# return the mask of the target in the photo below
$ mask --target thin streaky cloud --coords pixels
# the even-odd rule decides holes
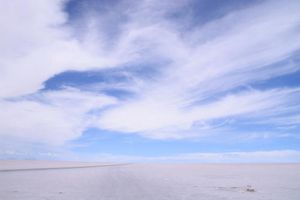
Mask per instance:
[[[285,144],[284,149],[299,151],[295,144],[300,142],[296,134],[300,129],[299,113],[300,83],[292,84],[290,78],[299,74],[300,66],[299,54],[300,46],[300,5],[299,1],[268,0],[247,2],[231,1],[226,4],[215,1],[180,0],[172,1],[145,0],[139,1],[65,0],[25,1],[12,0],[1,2],[0,8],[2,15],[0,19],[1,30],[0,45],[0,98],[0,139],[9,138],[10,143],[24,144],[30,153],[35,147],[34,143],[38,144],[38,151],[43,151],[39,145],[45,146],[45,151],[58,149],[76,155],[76,148],[71,147],[73,142],[82,140],[87,135],[101,135],[108,131],[116,134],[110,142],[121,141],[123,135],[138,136],[147,142],[169,142],[182,141],[187,146],[192,142],[207,138],[213,138],[217,150],[222,133],[229,135],[232,141],[240,137],[253,141],[252,152],[268,151],[285,151],[279,142],[280,137]],[[270,140],[270,146],[266,149],[258,148],[254,143],[263,138]],[[13,145],[4,145],[0,150],[4,152],[14,152]],[[86,150],[95,155],[98,149],[87,146]],[[238,149],[242,152],[247,152],[237,140]],[[228,152],[225,144],[220,144],[222,150]],[[268,154],[257,154],[254,159]],[[282,81],[274,82],[277,77]],[[107,151],[111,150],[108,144]]]

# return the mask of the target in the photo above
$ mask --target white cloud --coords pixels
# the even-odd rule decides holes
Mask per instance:
[[[83,43],[74,38],[69,27],[64,25],[67,21],[67,14],[63,12],[63,6],[66,0],[46,0],[37,2],[33,0],[24,2],[16,0],[10,1],[2,1],[0,7],[2,16],[0,20],[1,30],[1,35],[0,42],[1,46],[0,65],[0,97],[11,97],[34,92],[41,88],[44,81],[57,74],[67,70],[88,70],[96,67],[101,68],[115,66],[125,61],[115,55],[110,56],[106,54],[92,51]],[[95,41],[88,41],[92,43]]]
[[[241,11],[233,12],[221,19],[213,21],[193,32],[183,33],[183,37],[171,27],[165,19],[160,22],[155,21],[146,26],[129,25],[131,32],[139,33],[133,37],[150,41],[153,48],[163,57],[171,59],[171,64],[167,67],[161,80],[149,84],[145,91],[141,91],[141,97],[137,100],[130,101],[104,113],[99,120],[99,127],[126,132],[136,132],[148,137],[161,138],[181,138],[199,135],[203,130],[194,130],[193,124],[213,119],[220,119],[232,116],[248,116],[263,117],[268,112],[271,117],[278,114],[291,105],[299,95],[299,89],[293,90],[285,89],[261,91],[257,90],[229,94],[207,104],[189,106],[194,103],[230,90],[238,86],[245,85],[261,80],[266,80],[270,78],[294,72],[300,68],[290,57],[300,48],[300,43],[294,41],[300,41],[298,25],[300,20],[300,15],[297,10],[300,6],[297,2],[268,1],[258,5]],[[291,61],[283,64],[276,63],[286,59]],[[279,106],[282,106],[282,110],[278,111]],[[211,39],[210,35],[215,35]]]
[[[96,95],[92,93],[82,92],[72,89],[61,90],[63,91],[45,92],[35,96],[30,99],[9,100],[0,100],[0,128],[1,126],[0,136],[5,137],[13,137],[33,142],[37,142],[54,145],[60,145],[72,139],[78,138],[86,128],[91,125],[92,116],[91,118],[88,113],[94,109],[100,109],[106,106],[115,104],[117,100],[101,95]]]
[[[121,155],[105,154],[93,155],[89,157],[84,156],[84,158],[77,157],[79,160],[83,159],[96,161],[109,162],[144,162],[149,163],[153,162],[158,163],[158,162],[169,163],[175,162],[194,163],[298,163],[300,160],[300,152],[293,150],[275,150],[273,151],[256,151],[242,152],[208,153],[205,152],[201,153],[192,153],[180,154],[168,156],[143,156]]]
[[[273,117],[279,114],[283,114],[296,107],[293,104],[295,99],[299,98],[299,88],[297,89],[288,89],[261,91],[253,90],[246,92],[228,95],[218,100],[209,103],[191,106],[187,108],[179,102],[172,102],[172,96],[165,100],[166,96],[151,96],[152,100],[147,100],[143,99],[139,102],[129,103],[113,109],[107,110],[99,120],[100,127],[114,130],[122,132],[136,132],[148,137],[159,138],[181,138],[198,136],[207,132],[207,129],[213,129],[217,127],[206,127],[210,120],[221,119],[225,119],[228,117],[243,117],[252,120],[262,119],[266,117]]]
[[[299,71],[299,62],[292,57],[300,48],[299,26],[300,18],[299,10],[300,4],[296,1],[267,1],[245,9],[232,12],[222,18],[211,21],[203,26],[182,32],[182,26],[166,17],[167,13],[189,2],[180,0],[175,4],[170,1],[141,1],[124,9],[118,8],[127,17],[118,30],[117,37],[111,42],[105,37],[106,29],[112,26],[118,12],[99,13],[95,12],[86,17],[86,26],[73,29],[66,25],[67,17],[62,8],[64,0],[26,1],[11,0],[2,2],[0,8],[2,15],[0,22],[2,28],[0,64],[0,105],[0,134],[53,144],[61,144],[80,135],[85,128],[92,126],[123,132],[135,132],[144,136],[160,139],[194,137],[216,129],[209,121],[235,116],[243,117],[255,120],[265,116],[274,117],[298,108],[293,103],[299,96],[299,89],[284,88],[260,91],[255,89],[239,92],[227,93],[237,87]],[[107,67],[115,67],[125,64],[153,61],[166,61],[166,65],[161,67],[161,74],[160,78],[145,80],[142,84],[136,83],[137,87],[131,86],[137,94],[137,98],[129,101],[118,102],[114,99],[96,94],[71,90],[46,92],[42,93],[38,91],[47,79],[66,70],[78,70],[101,69]],[[107,105],[115,105],[101,114],[87,114],[92,110],[100,108]],[[6,99],[37,92],[33,99],[17,98],[12,102]],[[204,104],[200,102],[216,96],[219,97]]]
[[[272,151],[265,151],[243,152],[238,152],[216,153],[197,153],[185,154],[174,157],[174,159],[183,160],[187,160],[192,161],[194,160],[210,162],[243,162],[250,163],[257,162],[261,163],[267,162],[265,163],[272,162],[276,163],[279,162],[299,162],[300,157],[300,153],[299,151],[289,150],[276,150]]]

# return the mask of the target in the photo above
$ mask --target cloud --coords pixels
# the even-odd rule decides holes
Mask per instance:
[[[227,117],[251,115],[259,118],[265,116],[264,112],[269,112],[271,117],[278,114],[277,106],[287,106],[299,96],[299,89],[294,90],[284,89],[262,91],[254,89],[247,91],[237,92],[231,91],[237,87],[283,75],[299,70],[298,63],[293,56],[300,46],[296,41],[300,39],[297,27],[300,19],[300,15],[296,11],[299,6],[296,2],[287,3],[281,2],[268,1],[246,9],[233,12],[223,18],[212,21],[204,26],[189,32],[182,33],[183,38],[165,18],[159,18],[162,22],[152,21],[146,26],[137,26],[133,21],[127,27],[131,37],[151,42],[151,46],[160,56],[170,60],[169,66],[165,68],[164,77],[154,83],[150,83],[145,91],[141,91],[139,99],[123,103],[119,106],[104,113],[99,120],[99,127],[124,132],[135,132],[148,137],[161,138],[182,138],[200,134],[205,131],[195,128],[194,123],[200,124],[212,119],[223,119]],[[213,97],[217,99],[202,105],[201,101]]]
[[[82,8],[85,13],[79,19],[63,11],[67,1],[59,0],[47,0],[39,2],[32,0],[24,2],[13,0],[2,3],[0,8],[3,16],[0,20],[2,30],[0,64],[0,134],[4,136],[8,135],[26,140],[58,145],[79,137],[86,128],[93,127],[121,132],[138,134],[145,137],[160,139],[179,139],[195,137],[216,131],[229,130],[235,125],[226,122],[234,118],[246,119],[254,124],[268,116],[269,122],[275,126],[282,124],[282,118],[287,117],[293,120],[293,125],[299,125],[298,118],[299,108],[295,103],[299,97],[299,88],[268,88],[263,90],[255,87],[254,84],[299,71],[299,59],[300,39],[299,28],[300,16],[299,12],[300,4],[296,1],[265,1],[228,12],[221,17],[211,19],[199,24],[190,21],[190,15],[178,21],[175,14],[183,7],[189,7],[193,1],[138,1],[123,1],[102,12],[88,7]],[[122,87],[135,93],[131,99],[116,99],[106,94],[100,94],[96,84],[83,86],[79,89],[69,88],[58,91],[42,91],[45,82],[58,74],[71,70],[84,72],[101,70],[111,68],[119,69],[138,65],[156,69],[158,73],[146,78],[137,73],[123,71],[132,81],[126,84],[104,82],[98,85],[101,89]],[[216,125],[215,120],[221,121]],[[198,16],[193,16],[194,21]]]
[[[280,162],[299,162],[300,157],[300,153],[299,151],[289,150],[280,150],[276,151],[266,151],[244,152],[239,152],[217,153],[194,153],[183,155],[185,154],[177,156],[178,161],[179,160],[188,160],[192,161],[194,160],[210,162],[235,162],[250,163],[257,162],[262,163],[266,162],[268,163],[273,162],[275,163],[279,161]],[[176,160],[176,157],[173,158]]]
[[[140,102],[136,102],[105,111],[99,121],[100,127],[122,132],[134,132],[144,134],[149,137],[160,138],[181,138],[201,135],[206,133],[207,129],[214,129],[214,126],[209,127],[209,122],[216,119],[225,119],[229,117],[245,117],[250,120],[255,120],[267,117],[272,117],[286,112],[286,107],[292,106],[288,109],[296,108],[285,101],[299,98],[299,89],[284,89],[280,90],[257,91],[257,90],[228,95],[216,101],[205,104],[197,105],[185,109],[183,105],[168,101],[163,101],[166,99],[159,99],[160,97],[164,98],[164,96],[156,97],[157,101],[152,100],[145,101],[144,99]]]
[[[1,126],[0,136],[5,137],[22,139],[29,142],[36,142],[54,145],[61,145],[70,140],[79,137],[84,130],[90,125],[92,118],[89,113],[93,110],[104,108],[106,106],[116,104],[116,99],[100,95],[96,95],[92,93],[78,91],[78,90],[69,88],[61,91],[52,91],[40,93],[36,95],[14,100],[1,100],[0,103],[0,128]]]
[[[0,57],[0,62],[1,66],[0,71],[0,97],[10,97],[32,93],[43,87],[43,82],[56,74],[69,70],[88,70],[96,67],[100,69],[102,68],[116,66],[124,61],[116,55],[112,57],[103,53],[95,52],[88,48],[86,44],[77,40],[72,34],[70,28],[66,25],[68,18],[67,14],[63,10],[66,0],[47,0],[39,2],[32,0],[25,2],[21,2],[17,0],[13,0],[1,3],[0,9],[3,16],[0,21],[2,35],[0,39],[2,53]]]
[[[171,163],[176,162],[183,163],[298,163],[300,160],[300,152],[293,150],[276,150],[272,151],[258,151],[242,152],[208,153],[192,153],[180,154],[169,156],[158,156],[154,157],[123,155],[104,154],[94,155],[87,157],[84,156],[84,159],[91,160],[96,161],[94,160],[105,162],[134,162],[141,163],[139,162],[149,163],[153,162],[156,163],[160,162],[165,163]]]

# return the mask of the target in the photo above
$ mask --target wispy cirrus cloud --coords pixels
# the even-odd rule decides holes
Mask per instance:
[[[186,108],[184,105],[164,100],[165,96],[158,96],[156,102],[151,99],[124,105],[107,111],[99,121],[101,127],[126,132],[145,133],[146,136],[157,138],[175,138],[194,137],[203,134],[209,129],[220,131],[218,125],[215,127],[213,120],[220,119],[225,122],[229,118],[245,118],[251,121],[260,120],[264,118],[270,118],[284,114],[288,114],[297,107],[294,103],[299,97],[299,89],[289,89],[261,91],[253,90],[225,96],[215,101],[200,105],[196,105]],[[275,120],[270,123],[276,126]]]
[[[149,83],[145,90],[141,91],[139,99],[124,103],[114,109],[105,112],[99,121],[100,127],[106,128],[118,131],[136,132],[148,136],[158,138],[173,138],[189,137],[188,132],[196,132],[201,135],[202,130],[194,129],[193,124],[213,119],[249,115],[260,118],[265,116],[264,112],[268,111],[271,117],[280,114],[277,107],[282,105],[282,110],[286,107],[292,107],[299,94],[298,89],[293,90],[285,89],[260,91],[255,89],[247,89],[253,83],[260,81],[265,81],[271,78],[298,71],[297,51],[300,45],[294,41],[299,40],[297,27],[299,23],[299,17],[294,9],[300,5],[268,1],[243,10],[234,12],[222,18],[213,21],[192,31],[180,34],[174,30],[174,24],[163,18],[160,22],[153,21],[147,26],[135,26],[133,22],[128,25],[130,33],[142,33],[134,35],[138,39],[152,42],[153,47],[161,56],[170,60],[170,64],[166,68],[163,78],[153,83]],[[246,90],[241,89],[236,92],[232,90],[241,86],[246,86]],[[211,99],[210,103],[201,104],[201,100]]]
[[[274,126],[273,133],[290,135],[288,131],[299,129],[299,86],[289,87],[284,84],[289,81],[287,77],[281,85],[272,85],[272,79],[299,73],[300,26],[299,1],[252,1],[244,4],[238,3],[218,6],[205,1],[199,4],[192,0],[164,1],[119,1],[115,2],[85,1],[80,4],[76,1],[50,0],[37,3],[32,1],[27,2],[11,1],[3,3],[0,8],[4,17],[0,19],[4,34],[0,39],[2,53],[0,59],[0,135],[16,137],[31,141],[36,141],[51,145],[63,145],[69,141],[80,137],[84,131],[92,127],[123,133],[136,134],[146,138],[163,139],[178,139],[193,138],[222,132],[239,134],[241,125],[246,121],[253,126],[265,124]],[[203,8],[215,7],[212,13]],[[268,85],[263,90],[258,84]],[[285,133],[282,128],[289,128]],[[255,134],[261,133],[257,129]]]
[[[53,145],[62,145],[67,141],[79,137],[82,133],[91,123],[92,118],[89,113],[93,110],[105,108],[107,106],[115,104],[118,100],[99,94],[97,95],[93,93],[79,91],[79,90],[66,88],[65,90],[46,92],[26,97],[21,97],[17,99],[3,100],[0,101],[0,118],[1,136],[4,137],[22,139],[29,142],[36,142]]]

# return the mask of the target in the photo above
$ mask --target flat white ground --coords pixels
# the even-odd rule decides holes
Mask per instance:
[[[34,200],[38,199],[53,200],[136,200],[186,200],[190,199],[197,200],[225,200],[229,199],[240,200],[300,200],[300,164],[248,164],[250,165],[242,164],[135,164],[113,165],[94,163],[53,162],[35,161],[0,161],[0,200]],[[70,168],[74,166],[78,168]]]

